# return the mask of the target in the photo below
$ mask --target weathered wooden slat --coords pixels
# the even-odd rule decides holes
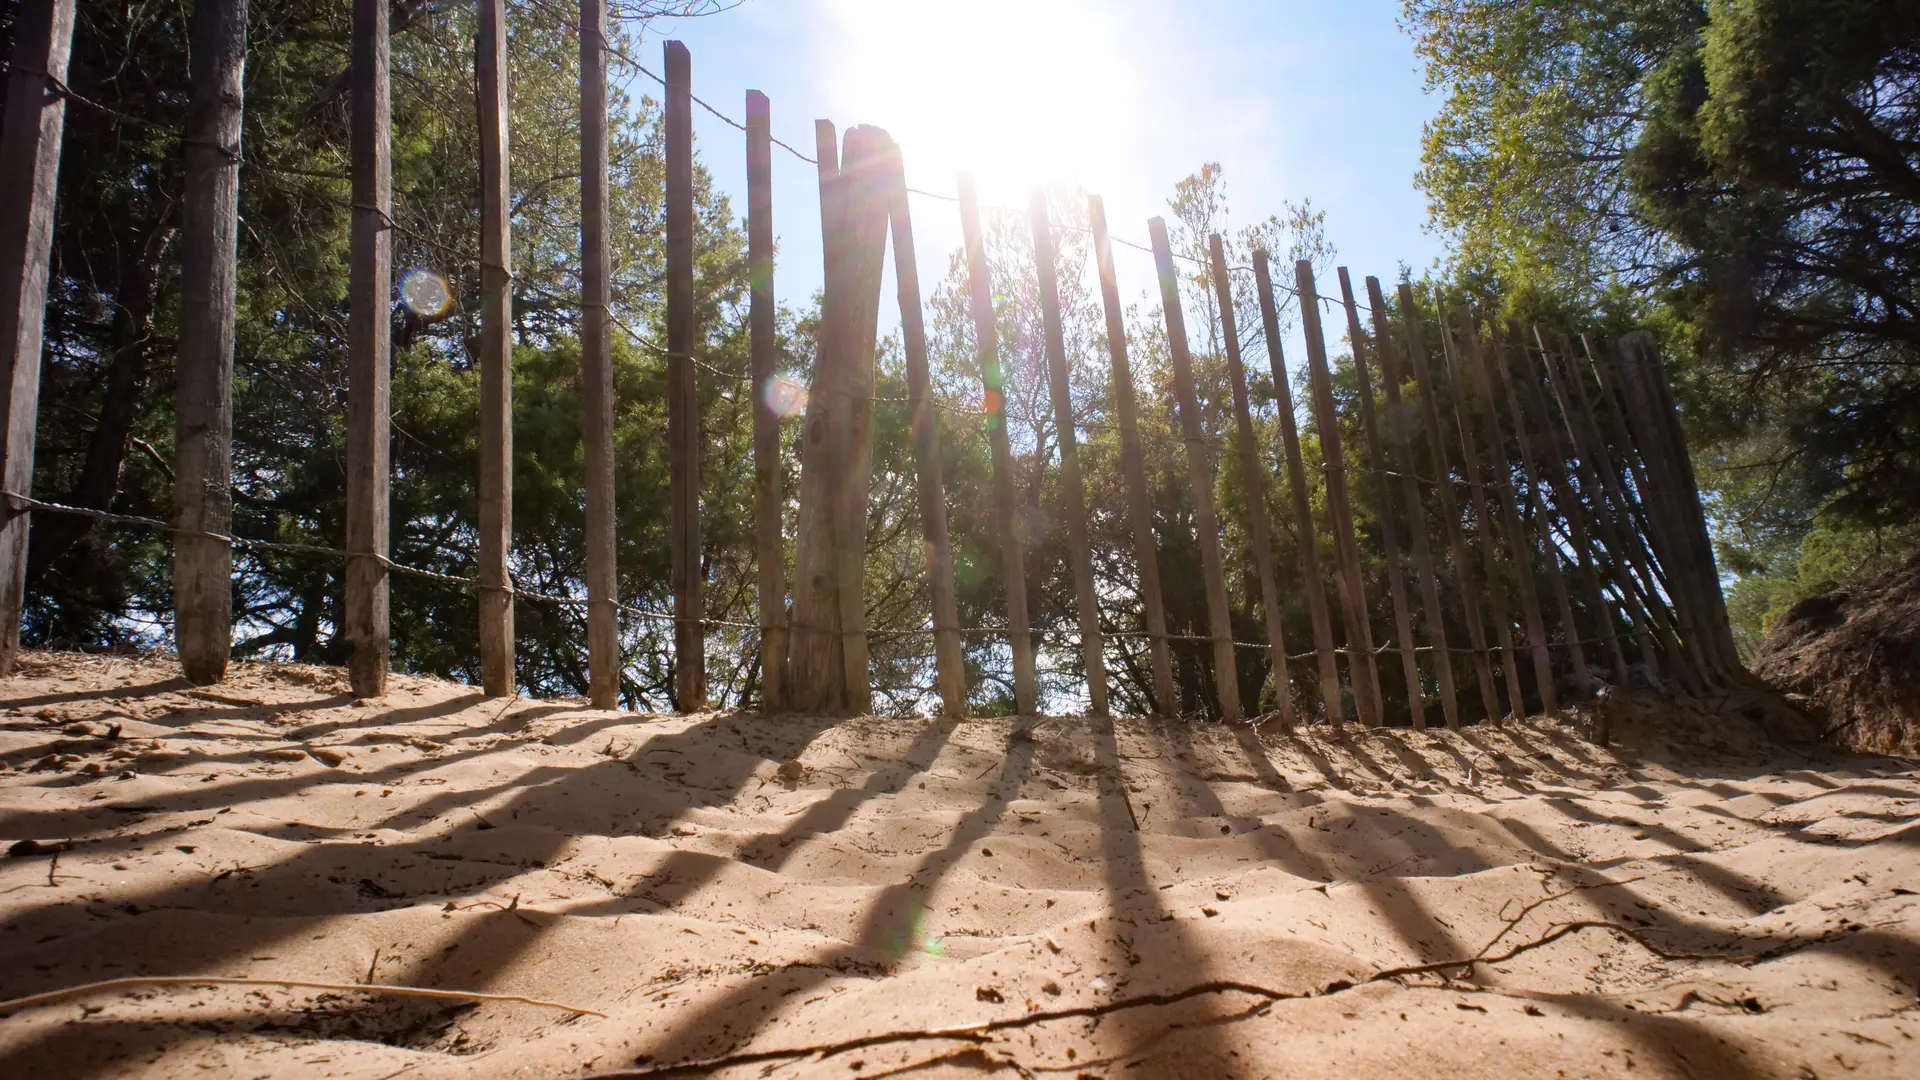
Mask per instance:
[[[1150,240],[1155,260],[1189,476],[1195,507],[1196,542],[1201,558],[1214,663],[1214,677],[1220,719],[1229,723],[1242,717],[1228,595],[1226,590],[1218,520],[1213,493],[1214,471],[1199,410],[1178,282],[1163,218],[1149,219]]]
[[[1405,586],[1395,510],[1386,477],[1386,458],[1376,418],[1367,356],[1370,348],[1359,318],[1355,296],[1347,267],[1338,267],[1337,272],[1347,322],[1358,391],[1357,399],[1367,444],[1376,505],[1377,522],[1381,532],[1390,603],[1393,612],[1396,643],[1405,680],[1412,727],[1426,728],[1424,697]]]
[[[1707,690],[1715,678],[1694,621],[1697,604],[1691,590],[1690,573],[1675,535],[1673,503],[1648,455],[1660,456],[1663,448],[1647,446],[1652,440],[1646,420],[1633,414],[1653,406],[1648,401],[1636,400],[1613,358],[1604,352],[1595,367],[1601,396],[1615,412],[1616,430],[1621,435],[1618,446],[1635,480],[1628,498],[1636,498],[1643,556],[1665,599],[1678,647],[1670,659],[1692,690]]]
[[[1467,387],[1454,343],[1455,328],[1447,327],[1442,337],[1458,432],[1463,472],[1469,482],[1469,500],[1477,528],[1485,581],[1485,592],[1495,629],[1495,647],[1501,659],[1502,674],[1508,695],[1508,714],[1517,719],[1525,715],[1525,702],[1520,684],[1512,636],[1513,622],[1500,575],[1500,549],[1506,545],[1487,490],[1486,475],[1474,433],[1472,391]],[[1498,696],[1489,700],[1489,713],[1498,706]]]
[[[1365,279],[1371,310],[1386,407],[1380,438],[1392,448],[1401,477],[1401,493],[1407,510],[1411,552],[1422,598],[1425,630],[1443,714],[1447,728],[1459,728],[1459,713],[1450,646],[1428,534],[1424,499],[1421,493],[1413,451],[1416,425],[1401,398],[1400,387],[1403,378],[1383,292],[1377,278],[1370,276]],[[1417,315],[1411,304],[1403,300],[1401,315],[1409,341],[1418,334]],[[1416,727],[1427,726],[1423,708],[1412,715]],[[1401,646],[1408,651],[1413,648],[1410,636]],[[1383,503],[1390,496],[1382,490]]]
[[[1329,723],[1336,726],[1344,724],[1344,710],[1330,616],[1319,564],[1317,532],[1311,509],[1310,497],[1291,393],[1291,386],[1284,358],[1267,252],[1255,249],[1253,262],[1280,428],[1283,453],[1286,461],[1301,564],[1301,588],[1307,600],[1313,633],[1322,700]]]
[[[1384,722],[1371,625],[1358,552],[1358,537],[1351,511],[1342,441],[1311,263],[1305,260],[1296,261],[1296,282],[1313,390],[1317,428],[1324,457],[1325,481],[1338,565],[1338,576],[1347,643],[1350,677],[1353,684],[1357,710],[1363,724],[1378,727]]]
[[[704,580],[700,504],[700,423],[693,353],[697,340],[693,264],[694,225],[690,53],[681,41],[664,42],[665,94],[664,121],[665,133],[666,315],[669,470],[669,528],[675,623],[675,705],[682,712],[704,709],[707,699],[704,616]]]
[[[1663,603],[1671,601],[1675,590],[1668,571],[1654,545],[1653,536],[1654,525],[1644,496],[1652,489],[1633,429],[1627,420],[1621,404],[1621,388],[1609,353],[1605,350],[1595,354],[1585,335],[1581,335],[1589,370],[1594,379],[1594,398],[1603,403],[1607,423],[1605,435],[1623,464],[1617,471],[1624,491],[1622,503],[1634,524],[1630,533],[1648,575],[1647,586],[1661,597]]]
[[[482,186],[481,243],[480,421],[481,435],[478,593],[479,629],[483,692],[490,696],[507,696],[515,692],[514,599],[507,561],[512,542],[512,429],[510,181],[505,0],[480,0],[476,44]]]
[[[1271,661],[1271,670],[1281,726],[1291,731],[1295,722],[1280,601],[1271,542],[1264,466],[1256,444],[1246,374],[1243,365],[1230,281],[1221,236],[1209,235],[1210,261],[1228,364],[1236,426],[1236,447],[1246,491],[1249,541],[1255,565]]]
[[[748,201],[749,332],[753,382],[754,516],[761,697],[763,711],[777,711],[783,707],[786,651],[786,596],[780,419],[773,397],[779,362],[772,207],[770,104],[765,94],[751,90],[746,93],[746,138]]]
[[[1651,331],[1639,330],[1625,336],[1616,344],[1622,388],[1632,406],[1628,411],[1657,502],[1663,503],[1667,543],[1673,553],[1662,560],[1678,568],[1672,573],[1689,608],[1682,616],[1689,629],[1688,640],[1695,642],[1706,673],[1725,683],[1745,677],[1727,616],[1714,553],[1679,413]]]
[[[1089,217],[1102,296],[1123,471],[1126,485],[1129,518],[1139,578],[1138,589],[1143,604],[1156,713],[1169,718],[1178,714],[1178,700],[1172,673],[1153,521],[1139,432],[1136,393],[1127,349],[1126,328],[1115,274],[1103,204],[1098,196],[1088,196]]]
[[[584,455],[586,572],[590,704],[599,710],[618,706],[620,657],[616,561],[613,444],[614,408],[609,310],[610,270],[608,243],[608,156],[606,58],[607,0],[580,0],[581,198],[582,311],[581,315],[582,438]]]
[[[1496,718],[1500,697],[1493,677],[1477,585],[1455,495],[1451,447],[1458,444],[1444,436],[1437,399],[1437,383],[1432,373],[1418,317],[1418,309],[1410,285],[1403,282],[1397,287],[1405,319],[1408,353],[1420,399],[1420,404],[1435,482],[1435,496],[1442,522],[1468,636],[1471,657],[1488,719]],[[1447,335],[1443,324],[1440,332],[1444,350],[1447,346]],[[1477,502],[1472,507],[1476,521],[1482,518]],[[1469,466],[1462,473],[1471,481],[1475,471]],[[1470,500],[1474,489],[1469,485]]]
[[[179,529],[225,535],[232,529],[231,449],[238,189],[247,30],[247,0],[196,0],[190,20],[189,109],[184,153],[187,170],[182,211],[179,355],[177,364],[174,523]],[[174,538],[173,571],[176,646],[185,678],[199,684],[218,683],[224,676],[231,648],[232,547],[227,542],[183,532]]]
[[[963,644],[960,637],[936,409],[932,396],[931,377],[907,187],[899,151],[894,148],[888,163],[889,215],[895,260],[895,271],[908,378],[913,443],[917,472],[919,502],[935,635],[936,689],[941,699],[943,716],[964,717],[966,704]]]
[[[1074,580],[1078,620],[1091,716],[1109,716],[1103,640],[1100,628],[1085,503],[1057,287],[1056,257],[1044,188],[1035,187],[1030,200],[1029,223],[1032,232],[1038,291],[1042,312],[1044,341],[1069,540],[1069,556]]]
[[[349,676],[356,697],[382,697],[390,664],[388,548],[389,544],[391,223],[390,124],[388,6],[385,0],[354,0],[350,70],[352,230],[350,248],[346,549],[353,554],[346,567],[344,632],[350,647]]]
[[[1706,688],[1681,643],[1678,618],[1668,603],[1670,596],[1661,569],[1647,543],[1648,522],[1634,492],[1645,488],[1645,477],[1618,402],[1602,378],[1602,368],[1582,334],[1588,369],[1595,377],[1595,392],[1590,396],[1582,373],[1569,364],[1569,379],[1581,401],[1583,415],[1602,451],[1594,460],[1602,469],[1601,476],[1614,507],[1613,516],[1634,576],[1632,580],[1642,605],[1651,619],[1659,652],[1643,651],[1643,660],[1657,673],[1663,670],[1695,693]],[[1605,407],[1597,412],[1592,402],[1597,398]],[[1626,488],[1628,476],[1633,478],[1635,490]],[[1625,467],[1615,462],[1616,452]],[[1606,415],[1607,424],[1598,418]]]
[[[1549,438],[1542,459],[1547,480],[1552,489],[1555,504],[1569,533],[1568,541],[1578,556],[1577,567],[1586,602],[1591,609],[1597,641],[1607,650],[1618,685],[1626,685],[1626,661],[1617,636],[1615,624],[1591,556],[1594,549],[1587,511],[1580,491],[1575,487],[1567,462],[1578,459],[1564,435],[1564,423],[1555,424],[1552,409],[1539,381],[1549,354],[1537,326],[1533,330],[1537,354],[1521,346],[1517,348],[1517,372],[1514,381],[1525,389],[1524,402],[1533,418],[1534,425]],[[1591,692],[1591,677],[1582,665],[1576,673],[1583,691]],[[1529,358],[1538,355],[1539,365]]]
[[[958,175],[958,190],[967,263],[977,359],[981,374],[993,472],[1017,713],[1030,716],[1038,710],[1034,648],[1028,613],[1023,547],[1019,534],[1017,500],[1005,410],[1005,377],[1001,366],[992,285],[987,264],[974,181],[969,173]]]
[[[1511,463],[1506,459],[1505,438],[1499,420],[1496,385],[1481,343],[1477,317],[1470,307],[1462,313],[1462,335],[1465,345],[1466,367],[1475,385],[1473,396],[1485,436],[1483,444],[1485,477],[1493,500],[1504,517],[1505,531],[1501,542],[1514,562],[1523,622],[1528,639],[1537,690],[1547,712],[1557,711],[1557,697],[1534,573],[1534,550],[1519,513],[1518,498],[1511,480]],[[1515,718],[1525,717],[1524,699],[1512,702]]]
[[[1583,690],[1587,684],[1585,654],[1562,569],[1562,552],[1552,533],[1553,511],[1542,485],[1542,473],[1514,379],[1510,352],[1516,346],[1511,336],[1504,340],[1490,325],[1492,352],[1487,359],[1490,393],[1503,395],[1520,450],[1522,473],[1534,511],[1531,521],[1522,521],[1526,531],[1515,535],[1530,536],[1529,553],[1538,552],[1545,565],[1549,584],[1573,669]],[[1541,695],[1549,713],[1557,711],[1557,687],[1551,686]],[[1536,675],[1540,674],[1539,660],[1550,644],[1544,637],[1535,646]],[[1554,683],[1550,662],[1546,669],[1548,684]],[[1513,504],[1518,518],[1517,492]],[[1491,411],[1498,413],[1497,403]]]

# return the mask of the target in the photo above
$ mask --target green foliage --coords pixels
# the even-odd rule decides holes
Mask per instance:
[[[1504,309],[1586,310],[1614,322],[1622,313],[1661,332],[1728,570],[1762,578],[1739,595],[1751,637],[1777,603],[1751,598],[1810,587],[1833,567],[1866,568],[1872,560],[1806,556],[1817,570],[1801,575],[1799,546],[1839,535],[1909,543],[1920,508],[1920,291],[1920,30],[1920,9],[1894,0],[1598,0],[1568,5],[1511,4],[1499,0],[1406,0],[1403,18],[1444,105],[1426,131],[1423,173],[1435,221],[1455,241],[1454,280],[1478,284]]]

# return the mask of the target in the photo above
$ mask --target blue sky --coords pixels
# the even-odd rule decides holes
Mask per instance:
[[[913,0],[749,0],[714,17],[656,22],[637,57],[657,72],[662,40],[679,38],[691,51],[694,92],[735,118],[744,117],[744,91],[757,88],[770,96],[774,135],[811,153],[814,118],[884,126],[902,146],[910,185],[950,193],[958,167],[977,173],[983,201],[1022,206],[1033,182],[1073,181],[1104,197],[1115,237],[1146,240],[1146,218],[1163,212],[1174,183],[1210,160],[1222,163],[1236,223],[1249,223],[1280,209],[1281,200],[1310,199],[1327,214],[1327,231],[1343,266],[1390,281],[1404,262],[1419,272],[1443,252],[1440,238],[1425,230],[1425,201],[1413,185],[1421,125],[1434,111],[1393,0],[1352,0],[1346,3],[1102,0],[979,0],[928,4]],[[774,218],[781,249],[775,285],[783,303],[802,303],[820,284],[820,249],[816,178],[812,167],[775,149]],[[741,134],[696,107],[694,132],[705,165],[744,214],[744,148]],[[923,279],[931,287],[959,239],[957,210],[922,198],[913,208]],[[1152,285],[1150,257],[1119,247],[1115,254],[1124,295],[1141,295]],[[658,94],[644,79],[634,90]]]

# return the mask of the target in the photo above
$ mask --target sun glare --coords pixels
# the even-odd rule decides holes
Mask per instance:
[[[951,190],[953,172],[965,168],[977,176],[983,200],[1022,203],[1027,189],[1039,182],[1078,181],[1097,187],[1102,176],[1118,175],[1130,161],[1129,124],[1140,115],[1135,88],[1148,76],[1118,45],[1110,7],[1082,0],[984,0],[964,5],[897,0],[838,0],[840,55],[825,58],[839,115],[885,127],[901,146],[910,178],[939,190]]]

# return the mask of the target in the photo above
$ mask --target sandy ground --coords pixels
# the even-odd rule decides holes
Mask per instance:
[[[384,702],[355,701],[331,669],[247,665],[215,691],[191,690],[166,662],[31,655],[0,693],[0,834],[15,850],[0,862],[0,997],[131,975],[210,975],[423,986],[526,995],[592,1011],[256,985],[150,987],[94,993],[0,1020],[0,1075],[12,1077],[554,1077],[604,1073],[795,1077],[955,1076],[1886,1077],[1920,1076],[1920,763],[1771,748],[1728,735],[1727,702],[1618,707],[1616,731],[1643,749],[1605,754],[1554,723],[1286,738],[1241,730],[1051,719],[1034,724],[615,714],[564,702],[483,700],[472,688],[404,677]]]

